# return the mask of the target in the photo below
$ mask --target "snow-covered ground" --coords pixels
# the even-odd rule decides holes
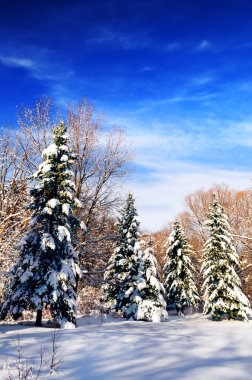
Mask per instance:
[[[208,320],[199,314],[183,317],[170,316],[169,321],[161,323],[139,322],[131,322],[119,319],[110,319],[101,324],[100,319],[80,318],[78,328],[74,330],[60,330],[58,341],[63,351],[64,360],[57,373],[47,377],[52,379],[82,380],[99,379],[105,380],[120,379],[186,379],[191,380],[224,379],[247,380],[252,378],[252,322],[236,322],[232,321],[214,322]],[[2,369],[2,364],[8,359],[13,360],[16,354],[13,341],[19,335],[23,351],[30,356],[30,361],[34,358],[39,357],[40,346],[50,348],[49,342],[52,329],[15,325],[0,325],[0,359],[1,365],[0,376],[1,380],[6,378],[6,371]]]

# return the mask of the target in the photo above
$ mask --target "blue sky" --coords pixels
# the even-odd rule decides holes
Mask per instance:
[[[130,0],[50,1],[36,2],[3,0],[1,4],[0,21],[0,124],[14,123],[16,106],[21,103],[32,105],[36,99],[44,95],[52,96],[55,101],[63,105],[87,95],[99,111],[105,111],[108,123],[123,125],[135,149],[134,171],[126,186],[135,193],[142,225],[151,229],[159,228],[184,208],[183,199],[185,195],[201,187],[209,188],[213,183],[225,182],[235,188],[247,188],[251,186],[252,146],[252,2],[247,0],[196,0]]]

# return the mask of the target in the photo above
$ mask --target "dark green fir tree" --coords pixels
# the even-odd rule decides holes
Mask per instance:
[[[233,239],[230,230],[228,218],[214,193],[210,204],[209,217],[205,224],[209,231],[209,238],[205,244],[204,251],[204,262],[202,268],[203,275],[205,280],[203,285],[205,301],[204,308],[204,314],[210,315],[213,320],[230,319],[235,319],[246,320],[251,313],[249,301],[243,293],[241,289],[241,282],[236,271],[239,267],[239,262],[237,253],[233,243]]]
[[[138,259],[137,272],[136,276],[134,276],[131,287],[126,291],[130,301],[125,309],[124,315],[129,319],[155,322],[160,322],[161,320],[168,319],[168,314],[166,308],[166,303],[164,298],[165,292],[164,286],[160,281],[160,277],[158,271],[157,259],[155,258],[153,249],[151,248],[144,249],[146,244],[142,241],[135,244],[135,253]]]
[[[29,231],[22,239],[20,245],[20,257],[10,272],[9,277],[0,311],[0,318],[4,319],[9,314],[16,319],[22,316],[25,310],[37,311],[36,325],[41,325],[43,308],[49,308],[53,319],[63,328],[76,327],[76,293],[78,280],[80,273],[77,254],[71,242],[75,229],[80,223],[73,215],[73,208],[80,206],[80,202],[75,198],[75,188],[71,168],[74,163],[75,158],[68,146],[67,130],[62,121],[58,126],[53,129],[53,144],[44,150],[42,156],[44,160],[33,177],[33,186],[30,192],[32,201],[29,207],[33,213]]]
[[[104,276],[104,281],[105,283],[103,287],[104,292],[103,301],[107,304],[110,309],[123,313],[130,301],[127,291],[132,285],[132,283],[137,271],[137,261],[138,259],[134,249],[136,243],[139,236],[138,227],[139,229],[139,222],[137,218],[137,212],[134,203],[133,195],[129,193],[125,206],[120,212],[117,225],[119,238],[117,246],[110,259]]]
[[[175,220],[173,227],[173,229],[168,239],[167,246],[166,259],[164,267],[164,284],[166,291],[166,297],[167,307],[176,309],[178,314],[184,314],[186,308],[191,307],[196,308],[200,302],[200,298],[198,294],[193,274],[195,271],[189,256],[193,251],[188,243],[182,228],[179,222]]]

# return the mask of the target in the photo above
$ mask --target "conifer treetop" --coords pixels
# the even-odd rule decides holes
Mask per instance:
[[[40,164],[37,172],[33,174],[34,182],[34,186],[30,193],[32,197],[32,202],[29,206],[30,210],[34,210],[34,217],[31,222],[31,226],[40,222],[45,223],[47,219],[49,223],[55,217],[61,223],[63,227],[67,229],[68,239],[70,239],[69,234],[71,235],[75,227],[80,225],[79,221],[73,215],[73,209],[77,207],[81,207],[81,202],[75,196],[76,189],[73,180],[73,171],[71,170],[76,158],[68,146],[67,129],[62,121],[59,125],[53,128],[53,143],[46,148],[42,153],[44,161]],[[62,235],[64,229],[60,229]]]
[[[138,218],[138,216],[135,205],[135,200],[132,193],[129,193],[126,202],[125,206],[120,210],[120,217],[118,218],[117,225],[118,231],[121,238],[121,242],[125,241],[126,242],[134,248],[134,245],[136,241],[139,236],[138,229],[140,224]]]

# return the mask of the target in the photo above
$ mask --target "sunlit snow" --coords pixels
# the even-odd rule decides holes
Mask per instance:
[[[191,380],[211,380],[215,379],[228,380],[247,380],[251,378],[252,368],[251,352],[252,342],[252,323],[231,321],[213,322],[198,314],[185,317],[170,316],[169,322],[154,323],[109,319],[101,324],[101,319],[79,318],[77,329],[69,330],[60,330],[58,338],[60,349],[63,353],[63,362],[56,374],[42,376],[43,379],[82,380],[116,380],[120,379],[141,380],[166,380],[170,379]],[[22,349],[31,362],[39,359],[40,346],[44,347],[49,353],[52,329],[13,325],[0,325],[0,378],[4,379],[7,375],[7,370],[2,369],[4,364],[9,359],[13,360],[16,354],[15,344],[13,340],[20,336]]]

